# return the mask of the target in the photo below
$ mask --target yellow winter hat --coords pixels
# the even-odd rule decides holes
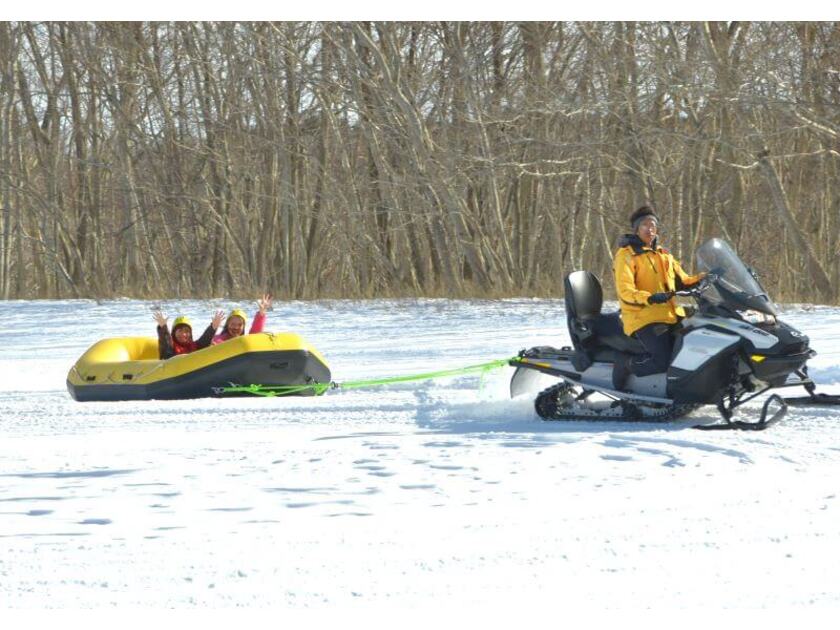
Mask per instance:
[[[185,316],[178,316],[174,321],[172,327],[173,332],[178,326],[185,325],[192,329],[192,325],[190,320]]]
[[[242,309],[235,309],[231,311],[231,312],[226,321],[229,322],[231,318],[235,316],[239,317],[243,320],[243,324],[247,322],[247,317],[245,313]]]

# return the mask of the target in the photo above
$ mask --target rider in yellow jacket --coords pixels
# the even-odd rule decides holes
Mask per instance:
[[[614,270],[616,289],[620,305],[621,317],[625,334],[637,337],[649,355],[632,360],[625,356],[617,358],[613,374],[613,384],[616,389],[621,389],[630,373],[640,376],[666,371],[669,364],[673,347],[672,327],[685,316],[684,310],[675,302],[674,291],[689,287],[699,282],[703,274],[689,275],[666,249],[659,246],[658,241],[659,220],[650,206],[643,206],[631,215],[630,220],[633,232],[622,237],[614,259]]]

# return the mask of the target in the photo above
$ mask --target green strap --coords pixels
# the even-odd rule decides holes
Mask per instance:
[[[483,378],[487,372],[510,364],[519,360],[519,356],[459,368],[429,372],[411,375],[373,379],[349,381],[341,383],[317,383],[302,385],[265,386],[261,385],[236,386],[217,388],[217,393],[244,393],[269,397],[291,395],[311,391],[318,396],[330,389],[340,389],[349,390],[398,383],[412,382],[480,372]]]
[[[292,395],[312,390],[316,395],[320,395],[335,385],[332,383],[314,383],[305,385],[273,386],[266,386],[254,384],[246,386],[234,386],[214,388],[216,393],[244,393],[268,397],[290,395]]]

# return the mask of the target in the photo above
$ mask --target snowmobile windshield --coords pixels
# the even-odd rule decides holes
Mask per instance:
[[[697,266],[699,270],[715,274],[718,278],[704,296],[712,301],[724,303],[736,309],[753,309],[769,315],[777,316],[777,309],[751,271],[740,259],[727,242],[717,238],[713,238],[702,245],[696,252]]]

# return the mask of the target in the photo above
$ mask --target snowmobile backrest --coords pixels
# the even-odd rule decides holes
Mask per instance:
[[[574,271],[566,276],[564,283],[568,330],[574,347],[577,351],[576,356],[576,364],[582,369],[593,361],[589,351],[595,339],[595,322],[600,314],[603,297],[600,283],[595,275],[587,271]]]
[[[603,302],[603,292],[598,278],[589,271],[575,271],[565,277],[565,298],[568,328],[573,345],[576,351],[572,361],[576,369],[583,371],[595,360],[613,361],[616,352],[627,354],[644,354],[644,349],[639,341],[625,335],[619,313],[601,313]]]
[[[567,313],[567,317],[583,321],[595,318],[600,315],[603,301],[603,292],[598,278],[589,271],[574,271],[565,277],[565,301]]]

